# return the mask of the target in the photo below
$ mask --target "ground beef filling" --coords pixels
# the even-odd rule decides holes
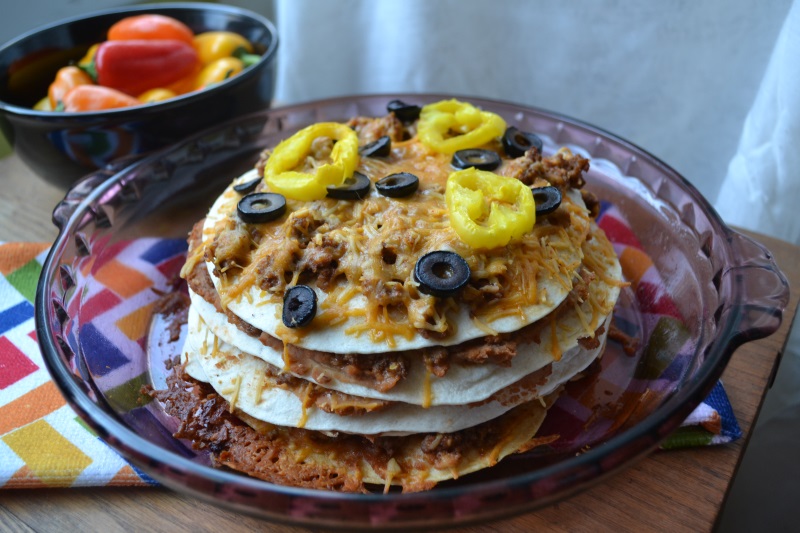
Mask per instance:
[[[303,402],[304,408],[314,407],[326,412],[342,416],[360,415],[369,412],[382,410],[395,403],[391,401],[375,399],[361,397],[326,388],[316,384],[297,377],[291,374],[283,372],[268,364],[267,376],[275,385],[288,391],[296,396]]]
[[[350,120],[347,125],[357,132],[360,145],[365,145],[375,141],[382,137],[387,136],[394,142],[398,142],[407,138],[408,134],[402,122],[393,114],[389,114],[380,118],[368,117],[356,117]]]
[[[171,318],[168,322],[168,330],[169,335],[168,342],[176,342],[180,337],[182,325],[186,324],[187,320],[190,303],[188,295],[183,291],[177,291],[165,294],[155,302],[153,309],[153,315],[160,315]]]
[[[586,158],[563,149],[545,159],[536,147],[531,147],[523,156],[510,161],[506,174],[517,179],[530,186],[544,186],[549,185],[557,187],[563,192],[570,188],[577,189],[582,189],[585,184],[583,174],[589,170],[590,161]]]
[[[221,306],[220,300],[204,262],[196,262],[192,269],[186,276],[186,280],[192,291],[214,306],[217,311],[225,314],[229,322],[250,336],[259,337],[262,332],[237,316],[228,309]],[[194,225],[188,240],[190,256],[201,242],[203,219]],[[269,344],[265,338],[263,343],[276,349],[282,349],[282,343],[271,337],[276,343]]]

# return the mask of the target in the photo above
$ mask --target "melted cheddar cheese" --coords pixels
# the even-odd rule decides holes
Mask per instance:
[[[247,225],[251,241],[248,252],[234,261],[215,255],[230,228],[236,228],[236,205],[240,197],[230,188],[223,194],[222,215],[201,249],[220,277],[218,289],[223,307],[244,297],[252,304],[251,288],[260,288],[265,302],[280,303],[287,288],[300,282],[327,293],[310,328],[323,328],[348,322],[345,334],[356,337],[366,335],[371,342],[394,347],[398,338],[410,339],[419,334],[435,338],[448,338],[456,328],[454,314],[465,305],[472,319],[490,335],[493,321],[510,315],[526,322],[526,310],[537,305],[556,306],[552,293],[566,295],[583,260],[581,248],[589,233],[591,218],[577,190],[563,196],[562,205],[554,215],[539,218],[533,230],[508,246],[476,251],[465,244],[451,228],[444,196],[445,183],[452,170],[449,157],[432,151],[413,138],[394,144],[389,158],[361,158],[357,170],[375,181],[395,172],[411,172],[420,178],[420,188],[408,198],[387,198],[372,190],[366,198],[356,201],[329,199],[306,202],[287,199],[287,214],[275,222]],[[471,280],[463,292],[455,298],[437,298],[421,293],[412,273],[417,259],[434,250],[451,250],[465,258],[471,270]],[[279,327],[275,334],[285,342],[296,343],[302,331]],[[495,172],[513,174],[514,168],[507,159]],[[199,261],[199,251],[190,258],[186,265]],[[359,295],[365,305],[349,305]]]

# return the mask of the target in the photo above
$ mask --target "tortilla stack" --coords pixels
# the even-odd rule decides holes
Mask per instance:
[[[536,435],[543,419],[565,384],[585,371],[603,352],[622,281],[621,270],[611,245],[594,222],[598,201],[582,189],[590,161],[564,148],[545,158],[535,137],[507,126],[501,117],[452,99],[423,107],[418,118],[390,105],[386,117],[355,117],[346,124],[327,123],[306,128],[263,154],[255,168],[232,182],[192,231],[182,276],[188,281],[190,301],[186,342],[168,390],[154,393],[182,423],[178,435],[209,451],[216,463],[276,483],[333,490],[363,491],[394,486],[414,492],[495,464],[506,456],[557,440],[558,435]],[[561,201],[518,231],[516,223],[545,189]],[[368,188],[343,199],[337,188],[352,189],[358,175],[368,178]],[[254,220],[242,206],[246,199],[273,218]],[[417,179],[399,196],[384,184]],[[423,257],[451,260],[425,271]],[[522,187],[534,200],[514,196]],[[453,276],[464,277],[457,288]]]

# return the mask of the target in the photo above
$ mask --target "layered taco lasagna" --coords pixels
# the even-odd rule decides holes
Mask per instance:
[[[168,389],[154,393],[181,424],[176,435],[209,452],[216,464],[276,483],[342,491],[389,490],[392,485],[416,492],[495,464],[506,456],[552,442],[559,435],[539,435],[538,429],[566,381],[574,379],[602,354],[622,277],[612,246],[594,222],[598,201],[582,189],[590,161],[565,149],[545,157],[539,137],[506,124],[502,117],[454,99],[420,107],[392,100],[384,117],[355,117],[347,123],[315,123],[264,152],[255,169],[234,180],[194,227],[182,275],[189,287],[188,337]]]

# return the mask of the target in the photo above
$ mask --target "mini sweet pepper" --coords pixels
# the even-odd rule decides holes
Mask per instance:
[[[194,70],[197,63],[197,53],[193,46],[182,41],[173,39],[131,40],[105,41],[98,47],[95,57],[95,63],[98,84],[119,90],[133,96],[136,96],[150,89],[164,87],[188,75]]]

